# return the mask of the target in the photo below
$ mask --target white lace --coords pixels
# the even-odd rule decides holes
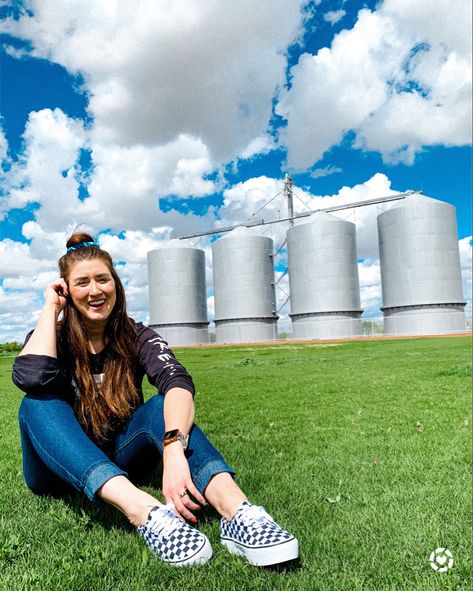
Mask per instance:
[[[169,504],[152,512],[150,519],[146,524],[155,534],[164,538],[169,536],[173,531],[179,527],[182,523],[173,511],[175,505]]]
[[[246,525],[250,526],[258,522],[262,522],[268,520],[274,523],[273,518],[265,511],[263,507],[251,505],[250,507],[245,506],[241,512],[239,516],[242,522]]]

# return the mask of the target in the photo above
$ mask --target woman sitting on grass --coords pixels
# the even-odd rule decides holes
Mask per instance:
[[[103,501],[117,507],[137,529],[147,545],[160,559],[177,566],[203,563],[210,559],[212,551],[208,538],[185,522],[197,523],[194,512],[209,502],[221,515],[221,541],[231,553],[244,556],[251,565],[270,565],[298,557],[298,542],[291,534],[279,527],[263,508],[250,504],[233,479],[234,472],[194,422],[194,386],[190,376],[157,333],[127,317],[124,288],[113,266],[111,258],[88,234],[76,232],[67,241],[67,252],[59,260],[60,278],[46,288],[45,303],[35,330],[30,334],[13,367],[13,381],[26,393],[19,411],[24,475],[27,486],[36,494],[62,495],[75,490],[85,493],[90,499]],[[163,462],[162,491],[166,505],[134,485],[128,476],[156,466],[160,458]],[[141,383],[145,374],[159,392],[144,403]]]

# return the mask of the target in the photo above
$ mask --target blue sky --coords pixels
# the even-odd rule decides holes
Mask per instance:
[[[257,7],[249,0],[229,9],[227,3],[180,0],[167,15],[154,2],[71,2],[67,9],[57,0],[2,3],[1,110],[2,199],[1,244],[4,253],[15,254],[17,263],[3,262],[0,307],[3,329],[0,340],[16,339],[32,324],[40,308],[43,285],[54,277],[55,265],[68,233],[78,222],[87,224],[121,263],[133,314],[147,320],[146,252],[171,236],[241,222],[279,190],[286,171],[292,173],[299,198],[312,206],[360,200],[413,189],[456,206],[465,290],[472,285],[468,267],[471,256],[471,83],[470,2],[407,3],[403,0],[310,2],[273,0]],[[376,239],[372,228],[376,212],[357,212],[346,218],[357,222],[362,296],[365,312],[375,316],[381,304]],[[276,244],[283,239],[281,224],[271,227]],[[267,217],[282,215],[283,203],[276,203]],[[212,287],[209,279],[209,308],[212,313]],[[207,251],[210,241],[198,243]]]

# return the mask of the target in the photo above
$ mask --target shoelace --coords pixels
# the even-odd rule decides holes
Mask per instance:
[[[156,534],[164,538],[168,537],[173,531],[179,527],[182,523],[176,515],[172,512],[173,505],[167,505],[153,511],[150,519],[146,525]]]
[[[239,517],[244,524],[248,526],[252,526],[253,524],[263,522],[268,520],[272,523],[274,523],[273,518],[265,511],[263,507],[253,505],[245,508],[240,513]]]

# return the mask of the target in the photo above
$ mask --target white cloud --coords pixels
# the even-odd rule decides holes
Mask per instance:
[[[255,138],[265,132],[271,113],[271,102],[277,88],[285,83],[286,49],[301,34],[303,0],[270,0],[260,3],[244,0],[237,3],[212,0],[182,0],[171,3],[157,3],[152,0],[118,0],[112,3],[105,0],[72,0],[65,4],[50,0],[29,0],[26,4],[33,16],[25,13],[19,21],[7,20],[2,27],[7,32],[32,42],[32,55],[46,58],[65,66],[70,72],[83,74],[90,97],[89,109],[94,119],[94,142],[126,145],[165,145],[184,133],[203,141],[217,161],[230,161]]]
[[[213,295],[207,298],[207,305],[208,315],[209,323],[213,321],[215,317],[215,299]]]
[[[158,207],[158,199],[169,194],[180,196],[201,196],[215,192],[220,185],[202,178],[213,169],[206,148],[200,141],[188,136],[180,136],[168,145],[149,147],[139,145],[130,147],[95,145],[92,154],[94,169],[88,188],[90,197],[84,201],[79,214],[99,227],[108,227],[118,231],[124,228],[132,230],[143,230],[162,225],[169,225],[166,219],[175,217],[175,213],[163,214]],[[192,215],[187,222],[192,226]]]
[[[246,159],[250,159],[255,156],[265,154],[277,148],[277,144],[275,142],[273,137],[267,134],[264,134],[253,139],[241,152],[239,157],[244,160]]]
[[[5,312],[8,314],[31,314],[33,305],[37,303],[35,300],[35,295],[31,292],[15,292],[4,288],[0,285],[0,312]],[[24,321],[24,316],[20,319]]]
[[[2,327],[1,338],[1,342],[10,342],[12,341],[23,342],[26,335],[34,326],[38,318],[42,303],[38,294],[32,291],[16,290],[5,289],[0,285],[0,322]]]
[[[220,163],[239,158],[251,158],[274,148],[274,142],[267,130],[275,92],[285,82],[286,47],[301,34],[303,0],[271,0],[258,6],[248,0],[229,6],[210,0],[181,0],[167,7],[149,0],[108,2],[92,0],[74,0],[64,6],[52,0],[30,0],[20,20],[3,20],[3,31],[31,42],[31,50],[22,50],[29,55],[48,59],[83,77],[93,123],[87,126],[66,116],[59,108],[30,113],[23,138],[25,147],[19,159],[6,174],[5,188],[9,191],[0,208],[3,213],[33,203],[40,205],[34,217],[45,233],[63,230],[65,223],[74,225],[85,222],[98,229],[149,231],[155,227],[166,227],[178,233],[192,232],[211,225],[214,215],[213,210],[205,217],[159,211],[158,199],[165,196],[192,197],[206,196],[222,189]],[[79,168],[82,150],[89,151],[93,168],[87,175]],[[80,184],[86,185],[88,197],[79,198]],[[0,155],[6,152],[6,142],[0,136]]]
[[[168,241],[168,236],[150,234],[140,231],[126,231],[121,239],[118,235],[102,234],[99,240],[101,248],[109,252],[115,261],[122,261],[130,264],[145,263],[147,259],[147,252],[157,248]]]
[[[158,206],[158,198],[171,194],[178,196],[200,196],[215,192],[219,187],[219,181],[210,181],[203,178],[213,170],[206,146],[199,140],[183,135],[164,146],[141,146],[125,147],[97,144],[91,145],[89,134],[80,121],[69,118],[59,109],[30,112],[24,135],[25,148],[19,159],[5,174],[5,184],[8,194],[2,201],[0,208],[4,213],[13,208],[21,208],[30,203],[40,204],[34,216],[43,232],[57,232],[68,224],[73,226],[85,222],[97,228],[109,228],[118,232],[124,229],[143,230],[158,226],[176,226],[193,229],[206,219],[198,216],[185,216],[176,212],[162,213]],[[90,151],[93,168],[86,180],[79,164],[82,149]],[[79,199],[80,182],[86,183],[89,196],[83,200]]]
[[[0,124],[0,164],[8,159],[8,143],[3,129]],[[0,119],[0,123],[1,125],[1,121]]]
[[[334,25],[338,22],[346,15],[346,11],[342,9],[334,11],[328,11],[324,16],[324,20],[328,22],[333,26]]]
[[[31,252],[29,245],[22,243],[16,242],[10,239],[5,239],[0,242],[0,277],[17,277],[25,275],[31,276],[40,271],[46,270],[51,268],[50,262],[41,257],[36,258]]]
[[[8,197],[3,200],[2,211],[14,208],[22,208],[28,203],[37,202],[44,206],[48,216],[43,216],[44,209],[38,213],[38,220],[46,226],[57,228],[63,226],[64,220],[70,218],[80,205],[77,195],[79,186],[77,164],[81,147],[85,147],[86,139],[82,123],[69,118],[59,109],[45,109],[38,112],[30,112],[24,134],[25,149],[18,160],[5,175],[6,187],[9,191]]]
[[[201,178],[212,172],[213,169],[207,157],[200,157],[202,158],[186,159],[182,158],[178,161],[175,172],[168,192],[174,195],[185,196],[191,195],[197,197],[210,194],[216,191],[216,187],[213,182]]]
[[[365,317],[379,317],[383,315],[380,309],[382,304],[381,281],[379,260],[368,259],[358,263],[361,308]]]
[[[296,170],[308,168],[333,146],[339,144],[350,129],[356,133],[355,147],[379,151],[386,161],[412,163],[416,153],[426,146],[442,144],[454,147],[471,143],[471,3],[467,0],[433,3],[428,0],[408,1],[387,0],[374,12],[364,9],[359,12],[357,21],[352,30],[344,30],[334,37],[330,48],[322,48],[316,55],[304,54],[292,69],[292,87],[282,93],[276,110],[288,120],[287,128],[282,130],[281,139],[288,150],[288,165]]]
[[[58,274],[57,270],[51,270],[38,273],[33,276],[22,275],[18,277],[8,277],[4,280],[2,285],[5,289],[12,290],[38,290],[43,291],[48,284],[57,279]]]
[[[332,165],[328,165],[328,166],[321,168],[317,168],[314,170],[310,172],[310,176],[315,179],[325,177],[334,174],[338,173],[343,172],[343,169],[339,167]]]

